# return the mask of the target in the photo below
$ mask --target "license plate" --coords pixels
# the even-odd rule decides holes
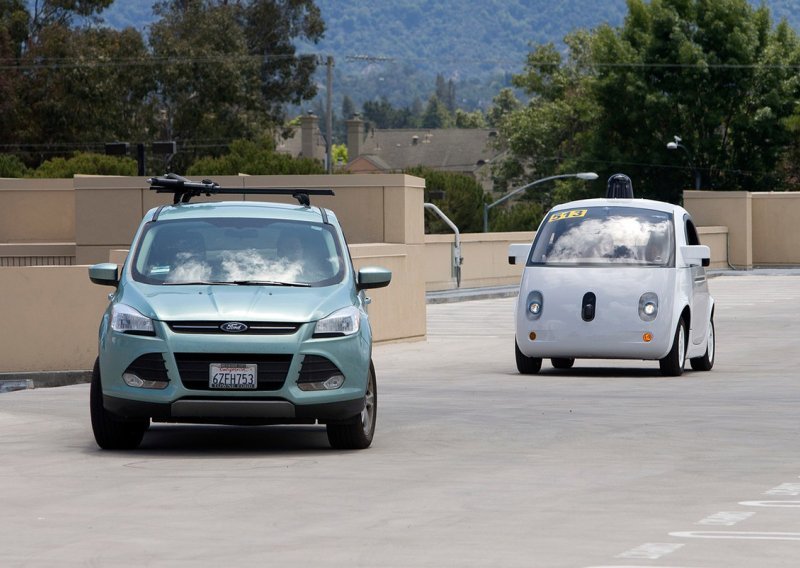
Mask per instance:
[[[257,364],[225,363],[211,363],[209,371],[209,388],[214,389],[240,389],[244,390],[257,388]]]

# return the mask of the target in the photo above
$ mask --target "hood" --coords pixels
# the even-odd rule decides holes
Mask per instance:
[[[555,325],[571,322],[578,325],[581,321],[581,309],[585,293],[593,293],[596,298],[596,323],[617,326],[641,326],[638,314],[639,299],[645,292],[652,292],[658,295],[660,313],[670,313],[676,272],[671,268],[614,266],[616,267],[529,267],[525,269],[518,305],[524,307],[529,292],[538,291],[543,295],[543,312],[542,321]]]
[[[248,285],[195,285],[161,286],[127,283],[117,300],[133,307],[146,316],[161,321],[180,320],[253,321],[290,322],[300,323],[316,321],[343,307],[354,304],[355,293],[341,283],[325,287],[293,287]]]

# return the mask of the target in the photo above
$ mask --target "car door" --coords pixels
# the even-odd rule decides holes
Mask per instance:
[[[694,345],[699,345],[704,341],[708,326],[708,312],[710,300],[706,272],[703,266],[690,266],[692,286],[692,292],[690,300],[691,318],[691,340]],[[687,213],[684,217],[684,228],[687,245],[700,245],[699,235],[690,216]]]

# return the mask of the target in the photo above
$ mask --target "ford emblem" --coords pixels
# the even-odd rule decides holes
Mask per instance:
[[[244,323],[240,322],[227,322],[220,325],[220,329],[225,332],[232,333],[240,333],[248,330],[248,325]]]

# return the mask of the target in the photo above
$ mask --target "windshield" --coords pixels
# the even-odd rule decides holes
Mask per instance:
[[[133,276],[135,280],[149,284],[168,285],[203,283],[234,284],[261,284],[311,286],[324,286],[340,282],[344,275],[344,261],[339,242],[332,227],[326,224],[254,218],[208,218],[150,222],[140,239],[133,261]]]
[[[537,234],[528,265],[607,265],[611,264],[667,267],[674,265],[674,234],[672,213],[628,207],[589,207],[550,212]]]

